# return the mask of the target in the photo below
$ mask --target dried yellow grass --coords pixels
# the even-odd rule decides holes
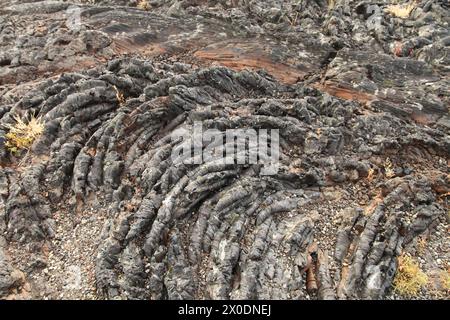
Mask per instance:
[[[440,275],[440,279],[442,283],[445,290],[449,291],[450,289],[450,273],[447,269],[447,271],[442,271]]]
[[[387,12],[399,18],[405,19],[409,17],[411,13],[416,6],[413,2],[408,4],[399,4],[391,5],[387,6],[386,11]]]
[[[328,9],[330,10],[334,9],[335,5],[335,0],[328,0]]]
[[[389,157],[387,158],[386,159],[384,165],[385,176],[388,178],[391,178],[395,176],[395,172],[394,172],[392,163]]]
[[[368,181],[370,182],[374,179],[375,175],[375,170],[373,168],[369,168],[367,178]]]
[[[428,278],[426,274],[421,270],[417,263],[410,256],[403,255],[398,258],[398,262],[399,266],[393,283],[394,290],[403,296],[408,297],[415,297],[419,294],[421,289],[428,283]]]
[[[41,135],[44,129],[44,123],[40,117],[31,116],[29,120],[24,120],[17,115],[13,117],[15,123],[6,126],[9,131],[6,135],[6,141],[5,145],[8,150],[12,153],[17,153],[23,150],[28,150],[36,139]]]
[[[122,92],[114,85],[113,87],[116,93],[116,98],[118,102],[121,107],[125,105],[126,101],[126,100]]]
[[[150,6],[147,0],[140,0],[137,5],[137,8],[143,10],[147,11],[150,10]]]
[[[422,236],[418,238],[417,245],[417,249],[418,253],[422,255],[423,254],[425,253],[425,250],[428,243],[427,238],[424,236]]]

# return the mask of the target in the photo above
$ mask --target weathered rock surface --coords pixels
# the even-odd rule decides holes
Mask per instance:
[[[415,253],[420,239],[428,239],[422,267],[447,269],[449,261],[448,222],[449,168],[449,8],[446,1],[419,1],[408,19],[397,18],[385,11],[389,1],[335,1],[244,1],[148,1],[148,11],[136,8],[136,1],[83,1],[76,3],[57,1],[0,1],[0,232],[0,288],[0,297],[143,299],[375,299],[392,297],[392,282],[397,270],[397,257],[404,251]],[[229,163],[177,152],[182,146],[208,148],[210,141],[173,140],[175,132],[192,133],[199,121],[203,130],[214,129],[224,135],[227,128],[278,129],[280,138],[279,170],[274,175],[264,175],[264,165],[237,164],[237,156],[249,157],[249,150],[231,157]],[[6,134],[15,115],[43,117],[45,129],[26,154],[14,155],[5,148]],[[421,297],[436,297],[430,288]]]

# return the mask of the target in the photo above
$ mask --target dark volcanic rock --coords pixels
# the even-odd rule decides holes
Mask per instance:
[[[6,239],[0,239],[0,297],[27,291],[32,297],[134,299],[356,299],[379,299],[391,294],[392,283],[398,268],[398,255],[416,250],[422,237],[430,238],[429,253],[448,263],[448,234],[437,234],[448,227],[449,150],[448,4],[444,1],[417,1],[408,18],[396,17],[388,11],[389,1],[299,1],[148,1],[144,11],[137,1],[29,1],[0,1],[0,230]],[[252,142],[243,142],[248,148],[228,156],[227,161],[196,154],[196,150],[224,152],[228,146],[220,142],[228,129],[252,129],[259,133],[278,130],[280,143],[278,169],[267,175],[267,163],[238,162],[252,157]],[[44,130],[27,151],[15,153],[6,147],[7,135],[16,115],[26,119],[33,115],[42,118]],[[221,140],[197,140],[193,134],[197,129],[215,131]],[[47,274],[69,272],[81,288]],[[32,274],[32,288],[22,289]],[[271,161],[267,153],[258,160]]]

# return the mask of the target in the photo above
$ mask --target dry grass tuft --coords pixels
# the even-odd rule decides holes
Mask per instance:
[[[442,271],[440,275],[441,281],[446,291],[450,291],[450,271],[448,270],[446,271]]]
[[[334,9],[336,2],[335,0],[328,0],[328,10],[330,10]]]
[[[137,8],[143,10],[147,11],[150,10],[150,6],[147,0],[140,0],[137,5]]]
[[[395,176],[395,172],[394,172],[392,163],[389,157],[387,158],[386,159],[384,165],[385,176],[388,178],[391,178]]]
[[[416,4],[414,3],[411,3],[407,4],[401,4],[391,5],[387,6],[386,11],[387,12],[395,16],[396,17],[404,19],[408,18],[412,11],[416,8]]]
[[[394,290],[403,296],[408,297],[414,297],[418,295],[420,291],[428,282],[428,278],[424,272],[420,268],[417,263],[410,256],[403,255],[398,258],[398,262],[399,266],[393,283]]]
[[[428,242],[426,237],[424,236],[422,236],[418,238],[417,247],[418,253],[421,254],[421,255],[425,253],[425,248],[426,250],[427,244]]]
[[[12,153],[16,154],[23,150],[28,150],[36,139],[42,134],[44,127],[44,123],[40,117],[31,116],[29,120],[25,120],[16,115],[14,117],[15,123],[6,126],[9,131],[6,135],[6,141],[5,145],[8,150]]]
[[[126,100],[122,92],[120,91],[119,90],[116,86],[113,86],[114,89],[116,93],[116,98],[120,106],[122,107],[126,104]]]
[[[373,181],[373,180],[375,176],[375,170],[373,168],[369,168],[368,172],[367,179],[369,182]]]
[[[286,16],[286,17],[289,22],[291,26],[293,26],[297,25],[297,22],[299,13],[297,12],[296,12],[294,17],[292,18],[288,16]]]

